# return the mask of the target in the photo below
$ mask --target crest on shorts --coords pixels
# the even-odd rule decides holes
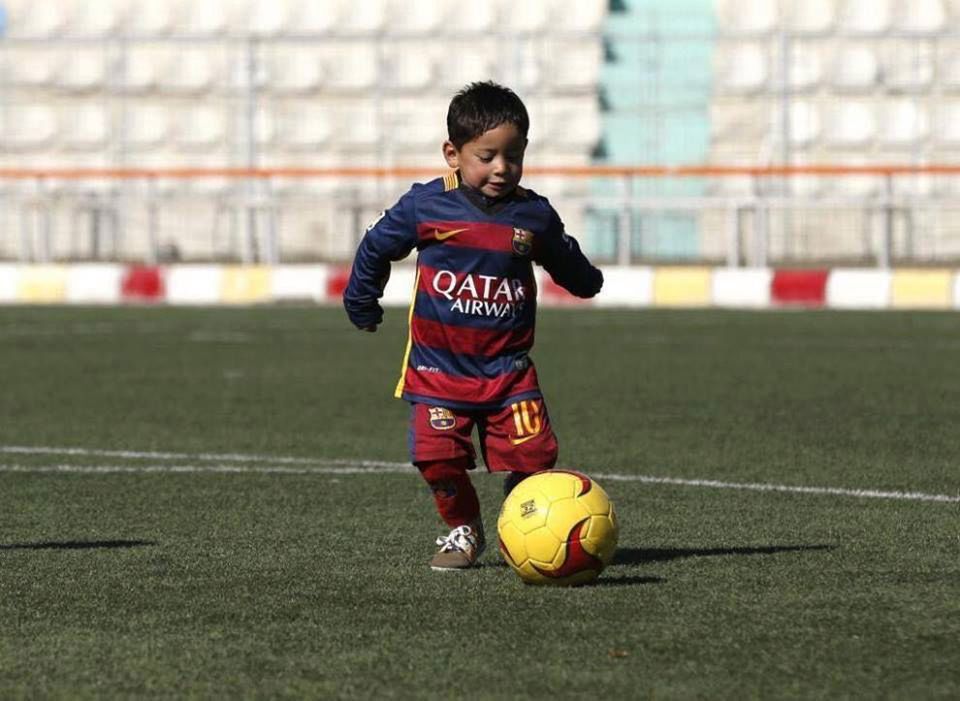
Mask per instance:
[[[524,229],[515,227],[513,230],[512,247],[514,253],[521,256],[525,256],[529,255],[532,249],[534,235],[531,231]]]
[[[429,407],[430,425],[434,430],[443,431],[455,428],[456,424],[456,418],[452,411],[443,407]]]

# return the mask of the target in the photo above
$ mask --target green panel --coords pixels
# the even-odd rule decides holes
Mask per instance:
[[[709,107],[712,91],[712,69],[715,22],[712,0],[623,0],[607,18],[606,60],[601,76],[601,89],[605,106],[603,156],[600,162],[612,164],[678,165],[704,163],[709,153]],[[680,260],[694,258],[699,254],[698,218],[692,214],[647,211],[631,217],[631,251],[635,257]],[[602,207],[588,216],[586,249],[597,257],[612,259],[616,254],[622,212]],[[652,198],[701,195],[706,187],[702,179],[637,179],[631,184],[633,194]],[[618,194],[621,184],[597,181],[592,188],[596,195]]]

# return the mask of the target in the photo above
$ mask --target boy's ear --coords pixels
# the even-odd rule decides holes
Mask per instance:
[[[445,160],[447,164],[451,169],[455,169],[459,168],[459,151],[451,141],[448,140],[443,143],[442,152]]]

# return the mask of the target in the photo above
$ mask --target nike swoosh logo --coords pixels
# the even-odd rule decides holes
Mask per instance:
[[[524,443],[538,436],[540,432],[525,437],[519,438],[515,438],[511,437],[510,440],[512,445],[516,446]]]
[[[445,240],[457,234],[467,230],[467,228],[462,228],[443,232],[441,232],[435,229],[435,239],[439,241]]]

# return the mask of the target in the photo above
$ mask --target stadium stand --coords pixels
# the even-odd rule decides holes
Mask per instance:
[[[471,80],[495,78],[518,89],[533,115],[529,163],[549,166],[618,165],[760,165],[931,163],[960,156],[960,51],[960,2],[941,0],[568,0],[409,3],[399,0],[211,0],[203,3],[138,0],[0,0],[4,22],[0,54],[0,161],[9,168],[99,163],[116,167],[339,167],[417,165],[443,167],[439,152],[449,95]],[[741,239],[783,236],[798,256],[873,259],[861,230],[878,226],[882,211],[842,199],[865,196],[894,212],[901,203],[882,203],[887,195],[930,199],[953,191],[960,178],[900,177],[888,185],[882,175],[800,175],[793,179],[737,177],[590,179],[531,175],[531,184],[563,197],[565,217],[601,261],[725,259],[731,222],[739,222]],[[205,178],[178,184],[160,178],[122,185],[131,192],[148,193],[123,203],[120,251],[127,257],[149,258],[148,242],[176,239],[182,255],[212,256],[210,232],[179,211],[178,192],[247,193],[250,197],[204,203],[223,228],[241,226],[249,210],[283,212],[280,249],[315,258],[346,256],[352,242],[332,244],[342,229],[358,230],[407,184],[406,179],[276,177],[262,183]],[[839,208],[846,212],[834,252],[801,244]],[[946,210],[934,218],[938,233],[960,248],[960,223]],[[145,234],[157,206],[150,193],[164,193],[161,221],[190,223]],[[756,204],[759,197],[793,197],[791,216]],[[2,236],[0,258],[19,258],[18,236]],[[4,191],[30,191],[33,184],[4,181]],[[308,253],[310,239],[333,247]],[[52,236],[64,235],[52,216]]]

